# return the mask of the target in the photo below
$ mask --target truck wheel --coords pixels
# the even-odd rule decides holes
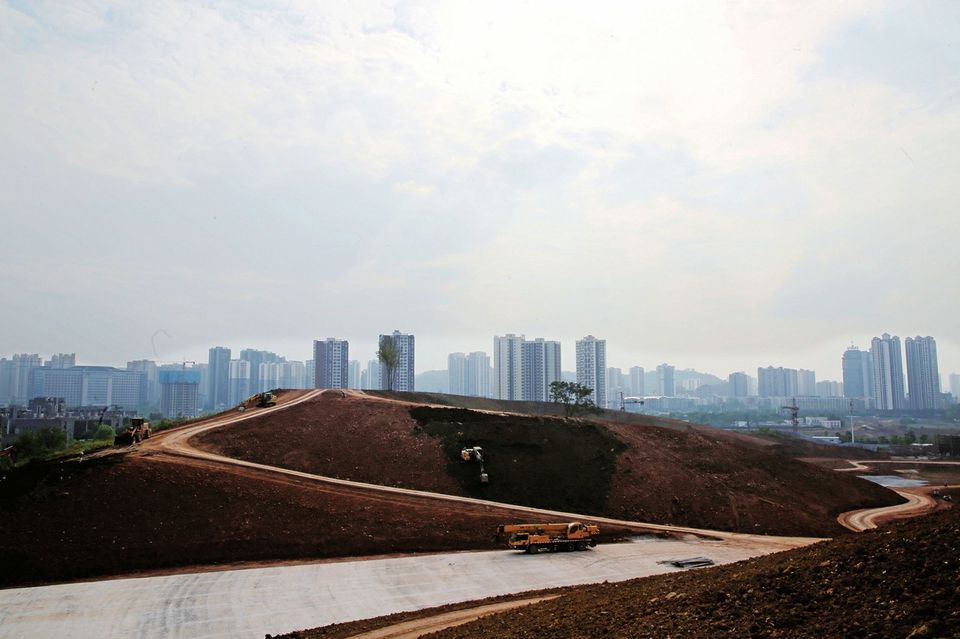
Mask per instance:
[[[536,546],[531,544],[527,546],[526,551],[527,554],[534,554],[538,551]]]
[[[586,548],[586,543],[582,541],[576,543],[576,550],[581,551],[585,550]]]

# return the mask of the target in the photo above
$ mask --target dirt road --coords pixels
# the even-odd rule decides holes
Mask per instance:
[[[883,508],[859,510],[841,514],[838,518],[839,523],[849,529],[858,532],[875,528],[881,524],[889,521],[922,515],[938,509],[937,501],[929,494],[933,491],[933,487],[918,487],[916,488],[898,488],[893,490],[908,500],[906,503]]]

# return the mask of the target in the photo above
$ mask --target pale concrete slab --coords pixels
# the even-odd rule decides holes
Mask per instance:
[[[756,538],[749,540],[651,540],[602,546],[583,552],[563,552],[528,555],[510,551],[476,552],[338,562],[114,580],[0,591],[0,638],[164,638],[263,637],[267,633],[274,634],[492,596],[560,586],[615,581],[679,570],[656,561],[705,555],[720,565],[783,549],[783,539],[771,538],[768,547]]]

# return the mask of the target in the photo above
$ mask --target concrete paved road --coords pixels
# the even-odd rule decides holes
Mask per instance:
[[[64,637],[98,639],[136,637],[149,638],[262,637],[296,630],[498,595],[559,586],[621,580],[678,570],[655,563],[660,560],[705,556],[723,564],[782,549],[782,539],[771,538],[769,548],[763,549],[753,540],[654,540],[608,545],[582,552],[529,555],[507,551],[475,552],[286,566],[92,582],[0,591],[0,638]]]

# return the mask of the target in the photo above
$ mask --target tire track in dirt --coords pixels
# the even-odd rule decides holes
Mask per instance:
[[[482,617],[533,604],[557,598],[560,595],[553,595],[485,605],[451,612],[397,624],[353,636],[353,639],[417,639],[424,635],[471,622]]]
[[[889,521],[923,515],[938,509],[938,505],[933,497],[929,493],[933,490],[929,486],[915,489],[903,488],[894,490],[909,501],[905,503],[882,508],[858,510],[841,514],[838,518],[838,523],[855,532],[861,532],[878,527],[879,525]]]

